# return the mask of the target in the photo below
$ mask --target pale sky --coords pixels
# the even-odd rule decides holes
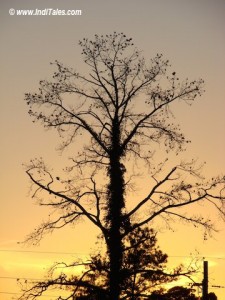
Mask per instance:
[[[51,165],[59,169],[64,165],[67,155],[59,156],[55,150],[58,144],[57,133],[50,131],[46,132],[39,124],[33,124],[27,113],[27,108],[23,99],[26,92],[36,92],[39,81],[50,77],[54,70],[49,63],[57,59],[81,72],[83,67],[78,41],[84,37],[92,38],[94,34],[106,34],[115,31],[122,32],[133,38],[135,45],[140,49],[147,60],[160,53],[170,60],[173,70],[182,78],[197,79],[201,76],[205,81],[205,93],[192,107],[179,106],[175,109],[176,117],[185,135],[192,141],[186,153],[187,157],[195,157],[207,162],[205,171],[208,176],[224,173],[225,167],[225,45],[225,0],[143,0],[139,1],[129,0],[120,1],[92,0],[81,1],[69,0],[62,1],[54,0],[42,1],[26,0],[0,0],[0,133],[1,137],[0,174],[1,188],[0,192],[1,210],[0,215],[0,300],[7,300],[14,296],[2,292],[15,293],[19,292],[15,278],[40,278],[44,273],[44,268],[57,260],[67,259],[71,260],[79,256],[85,256],[94,248],[95,234],[87,236],[91,229],[85,224],[79,224],[77,228],[69,229],[46,237],[38,247],[21,248],[16,241],[22,241],[29,232],[45,218],[47,211],[34,205],[28,195],[29,183],[21,164],[33,158],[42,156]],[[203,242],[202,233],[179,225],[174,233],[165,231],[159,235],[159,242],[163,251],[171,256],[171,263],[181,263],[187,260],[191,253],[198,251],[200,256],[209,260],[210,291],[215,292],[220,300],[225,299],[225,288],[211,289],[212,284],[225,287],[225,224],[217,220],[217,214],[209,212],[216,221],[220,232],[214,235],[213,239]],[[42,9],[46,8],[73,9],[82,9],[82,16],[23,16],[9,15],[9,8],[20,9]],[[74,253],[74,255],[51,254],[28,252],[9,252],[8,250],[64,252]]]

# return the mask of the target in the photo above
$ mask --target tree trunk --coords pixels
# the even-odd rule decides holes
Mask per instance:
[[[110,179],[108,190],[108,203],[109,207],[108,211],[107,220],[109,223],[109,228],[108,251],[110,263],[109,285],[110,287],[110,300],[117,300],[120,298],[121,286],[121,271],[123,252],[123,246],[121,237],[122,215],[122,210],[124,206],[124,168],[120,161],[122,154],[120,147],[120,133],[119,126],[117,118],[115,118],[113,123],[112,132],[112,145],[110,159],[110,166],[108,171]]]

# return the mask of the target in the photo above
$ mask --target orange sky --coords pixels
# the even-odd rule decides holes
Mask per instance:
[[[71,259],[86,255],[94,248],[95,236],[90,234],[91,228],[86,224],[79,224],[77,229],[68,229],[45,238],[39,247],[22,248],[17,243],[45,218],[47,211],[34,205],[28,195],[28,180],[21,164],[32,158],[42,156],[51,165],[59,169],[65,164],[67,153],[60,157],[55,150],[58,144],[57,134],[51,131],[47,132],[39,125],[32,123],[27,113],[27,108],[23,100],[25,92],[37,91],[39,80],[48,78],[54,70],[48,63],[57,59],[81,71],[83,67],[78,40],[84,37],[92,37],[95,33],[103,34],[115,31],[123,32],[132,37],[136,46],[143,51],[144,56],[149,59],[159,52],[169,59],[174,70],[183,78],[195,79],[201,77],[205,80],[205,94],[191,107],[178,105],[175,110],[177,120],[186,136],[193,141],[186,152],[187,157],[196,157],[203,161],[207,161],[206,174],[221,174],[225,168],[225,139],[224,135],[225,121],[225,0],[182,0],[144,0],[138,1],[130,0],[118,1],[88,0],[84,1],[32,0],[9,0],[0,2],[0,71],[0,133],[1,137],[0,176],[1,187],[0,194],[1,208],[0,217],[0,300],[10,300],[12,295],[2,294],[1,292],[17,293],[18,289],[15,278],[41,278],[44,274],[44,268],[56,260]],[[225,286],[225,225],[218,221],[216,216],[212,211],[206,212],[217,221],[220,232],[204,243],[201,232],[179,225],[174,233],[165,231],[159,234],[159,240],[162,250],[171,255],[170,262],[178,264],[190,259],[190,253],[199,252],[199,257],[205,257],[209,262],[210,285]],[[19,9],[33,9],[37,8],[82,9],[82,16],[26,16],[10,16],[8,12],[10,8]],[[218,295],[220,300],[225,299],[225,288],[209,289]],[[73,253],[75,254],[57,254],[22,252],[9,252],[11,250]],[[199,274],[199,281],[203,280]]]

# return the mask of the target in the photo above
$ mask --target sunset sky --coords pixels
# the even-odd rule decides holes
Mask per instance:
[[[128,37],[132,37],[135,45],[142,50],[147,61],[161,52],[171,63],[172,71],[176,71],[180,78],[198,79],[204,78],[206,93],[191,106],[178,106],[175,110],[175,116],[186,137],[192,141],[186,152],[187,158],[193,157],[206,162],[205,175],[210,177],[224,173],[225,169],[225,27],[225,0],[219,0],[116,0],[112,1],[102,0],[67,0],[63,1],[55,0],[15,0],[1,1],[0,1],[0,135],[1,136],[0,175],[1,188],[0,193],[1,208],[0,213],[0,300],[7,300],[20,291],[15,278],[42,278],[46,270],[53,262],[66,260],[70,262],[79,257],[85,258],[95,246],[96,234],[88,224],[80,223],[74,228],[69,228],[45,237],[38,247],[27,247],[17,244],[48,215],[48,210],[36,206],[29,195],[29,182],[22,165],[33,158],[42,156],[48,164],[59,170],[67,160],[67,151],[61,157],[56,150],[59,143],[57,133],[53,131],[45,131],[40,124],[33,124],[29,117],[24,99],[24,92],[37,92],[39,80],[49,78],[55,70],[49,63],[57,59],[81,72],[84,66],[78,41],[84,37],[92,38],[96,34],[106,34],[115,31],[124,32]],[[215,212],[207,211],[208,216],[214,219],[219,230],[210,240],[203,241],[203,232],[177,224],[175,232],[160,231],[158,238],[162,250],[168,254],[170,265],[189,262],[192,254],[209,261],[209,292],[215,292],[219,300],[225,300],[225,223],[221,222]],[[41,9],[50,8],[82,10],[82,16],[18,16],[8,14],[10,9]],[[199,272],[197,280],[202,281],[202,274]],[[216,289],[211,286],[222,286]]]

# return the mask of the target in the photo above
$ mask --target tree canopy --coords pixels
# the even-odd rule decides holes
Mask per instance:
[[[70,166],[65,169],[65,174],[58,176],[48,167],[42,159],[33,159],[25,167],[32,184],[32,196],[38,200],[40,205],[52,208],[56,214],[51,214],[51,218],[44,222],[27,237],[26,242],[38,243],[45,234],[71,224],[75,224],[80,218],[85,219],[98,228],[106,246],[106,262],[100,263],[99,268],[108,265],[106,275],[108,286],[108,296],[110,300],[122,299],[124,285],[130,278],[124,279],[124,267],[132,254],[131,248],[128,256],[126,252],[126,243],[131,245],[135,232],[139,238],[147,231],[146,226],[153,226],[156,220],[161,219],[167,225],[179,220],[203,228],[207,232],[214,230],[213,221],[202,215],[200,210],[195,213],[190,208],[203,203],[208,203],[224,218],[225,176],[217,176],[207,180],[202,176],[201,168],[194,159],[173,164],[169,159],[170,152],[178,154],[185,149],[188,142],[181,131],[179,125],[174,124],[172,108],[177,101],[190,104],[203,93],[203,80],[180,80],[175,71],[170,71],[169,61],[164,59],[159,53],[147,63],[143,57],[141,52],[134,47],[132,39],[121,33],[115,33],[105,36],[95,35],[93,41],[85,38],[78,43],[82,49],[83,60],[88,70],[86,74],[82,74],[56,60],[53,64],[56,69],[51,80],[41,80],[38,93],[25,93],[25,99],[29,107],[29,113],[34,122],[39,121],[44,127],[57,130],[62,141],[60,147],[61,151],[79,141],[83,144],[80,152],[74,151],[74,157],[70,158]],[[131,191],[135,193],[134,185],[138,175],[135,169],[137,165],[146,170],[144,196],[135,195],[134,200],[129,200]],[[149,282],[149,272],[143,271],[142,275],[133,273],[140,286],[147,284],[141,279],[146,276]],[[141,255],[143,263],[148,267],[150,257],[145,253]],[[163,151],[163,158],[155,163],[156,151]],[[160,259],[156,251],[154,260]],[[98,289],[100,283],[93,284]],[[82,277],[79,281],[85,283]]]

